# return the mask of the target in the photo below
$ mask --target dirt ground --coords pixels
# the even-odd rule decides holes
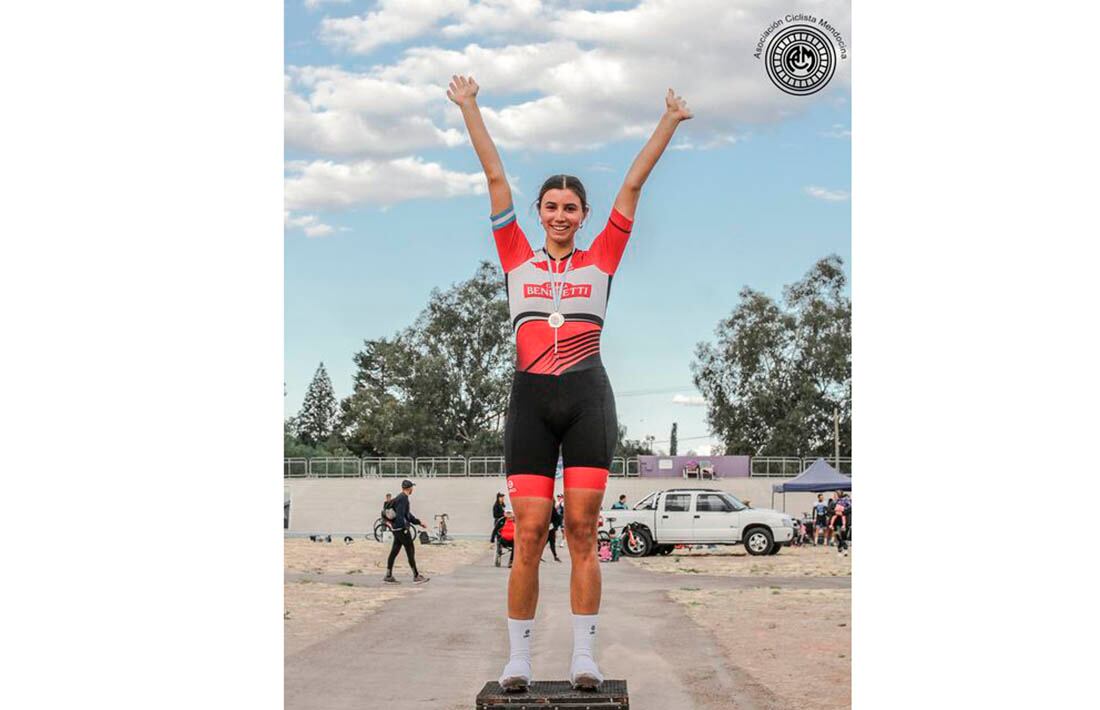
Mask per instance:
[[[678,550],[668,555],[642,558],[627,558],[630,562],[650,571],[671,574],[693,574],[739,576],[773,576],[786,577],[809,576],[851,576],[852,564],[851,552],[847,557],[837,554],[835,548],[806,546],[783,548],[778,554],[769,556],[750,556],[742,546],[717,546],[713,549]]]
[[[851,707],[851,591],[847,589],[812,590],[774,587],[724,590],[705,590],[686,585],[668,592],[669,597],[682,605],[690,617],[716,640],[731,665],[740,669],[778,701],[774,707],[830,710]]]
[[[308,577],[284,583],[284,654],[288,656],[334,635],[354,625],[380,607],[385,601],[408,594],[418,593],[423,587],[411,584],[411,574],[403,550],[395,562],[394,573],[403,584],[381,588],[355,586],[355,576],[369,576],[373,579],[382,578],[390,545],[359,539],[347,545],[335,538],[333,543],[314,543],[307,539],[284,539],[284,567],[286,572],[316,575],[351,575],[348,582],[328,583]],[[448,574],[460,565],[469,563],[488,549],[486,542],[456,541],[445,545],[415,545],[418,570],[429,577]]]

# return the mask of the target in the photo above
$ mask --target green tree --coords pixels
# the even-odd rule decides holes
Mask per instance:
[[[328,441],[332,437],[337,424],[338,404],[333,389],[332,383],[322,362],[317,369],[304,398],[302,407],[298,414],[292,421],[295,437],[299,442],[308,446],[316,446]]]
[[[515,356],[507,301],[500,270],[483,261],[473,277],[444,291],[432,290],[428,305],[412,325],[392,338],[366,341],[364,349],[353,357],[357,367],[353,394],[341,403],[341,432],[350,449],[362,455],[444,455],[499,454],[503,451],[502,428]]]
[[[677,424],[675,421],[672,425],[670,436],[669,456],[677,456],[677,447],[678,443],[677,438]]]
[[[833,409],[840,409],[840,453],[851,456],[851,302],[844,294],[843,261],[835,254],[818,261],[803,279],[784,287],[782,306],[763,294],[746,287],[740,293],[740,301],[729,317],[721,321],[716,329],[717,343],[699,343],[692,367],[694,382],[706,398],[708,424],[723,440],[727,454],[817,456],[833,453]]]

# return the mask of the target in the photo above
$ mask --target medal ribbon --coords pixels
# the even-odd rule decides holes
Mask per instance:
[[[552,300],[554,308],[554,313],[561,314],[560,304],[562,297],[562,292],[566,283],[566,275],[571,266],[573,253],[571,253],[562,271],[561,284],[561,290],[558,289],[558,285],[553,268],[554,263],[548,252],[544,249],[549,259],[548,263],[551,279]],[[558,353],[558,332],[559,328],[552,328],[554,335],[554,346],[555,358]]]

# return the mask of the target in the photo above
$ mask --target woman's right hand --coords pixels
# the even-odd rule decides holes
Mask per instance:
[[[448,98],[459,106],[462,106],[475,101],[479,87],[473,77],[464,77],[457,75],[453,75],[447,93]]]

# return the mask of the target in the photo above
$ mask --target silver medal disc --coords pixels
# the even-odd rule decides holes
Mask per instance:
[[[561,327],[564,324],[565,320],[564,316],[560,312],[555,312],[550,314],[548,318],[548,322],[551,327],[556,329]]]

